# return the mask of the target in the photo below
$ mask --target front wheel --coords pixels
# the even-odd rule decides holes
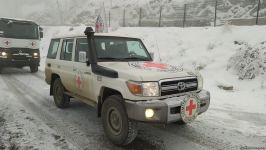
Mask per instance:
[[[30,68],[31,73],[35,73],[38,72],[38,65],[31,65]]]
[[[64,108],[68,107],[70,102],[70,98],[69,96],[65,94],[65,90],[61,82],[61,80],[62,79],[58,78],[53,82],[53,94],[55,105],[59,108]]]
[[[115,95],[108,97],[104,102],[102,108],[102,117],[103,125],[105,133],[111,142],[117,145],[127,145],[133,141],[136,138],[138,130],[137,129],[137,123],[128,119],[127,113],[123,104],[122,103],[123,100],[121,96]]]

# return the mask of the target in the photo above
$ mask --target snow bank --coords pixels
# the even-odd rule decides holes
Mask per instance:
[[[119,35],[139,37],[143,40],[149,51],[155,53],[155,61],[161,61],[176,65],[181,65],[186,68],[200,71],[204,78],[204,88],[211,92],[211,109],[218,109],[234,111],[240,111],[256,113],[262,113],[266,114],[266,91],[265,74],[257,74],[256,78],[252,80],[239,80],[238,73],[231,69],[228,71],[228,65],[234,56],[238,54],[239,50],[243,45],[236,44],[236,41],[247,43],[252,47],[266,40],[266,30],[266,26],[239,27],[233,26],[224,26],[215,28],[211,27],[176,28],[175,27],[161,28],[118,28],[114,33]],[[43,49],[42,56],[46,55],[49,44],[49,41],[52,36],[56,36],[60,34],[79,33],[82,35],[85,28],[83,27],[58,27],[49,27],[45,28],[45,37],[42,42],[42,47]],[[218,87],[218,85],[228,85],[233,86],[233,90],[227,91]],[[44,65],[45,57],[42,58],[42,70]],[[259,52],[262,49],[258,49]]]

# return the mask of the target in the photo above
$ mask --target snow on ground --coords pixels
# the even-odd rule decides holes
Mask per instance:
[[[0,80],[0,93],[1,97],[0,102],[0,150],[5,149],[15,150],[24,149],[26,150],[31,149],[73,149],[73,146],[67,142],[64,138],[60,136],[41,120],[33,115],[31,111],[26,109],[20,104],[23,96],[27,97],[28,95],[21,93],[21,89],[14,89],[10,84],[6,84],[1,77]],[[10,91],[13,91],[21,95],[22,96],[15,95]],[[34,99],[31,99],[30,103],[34,103]]]

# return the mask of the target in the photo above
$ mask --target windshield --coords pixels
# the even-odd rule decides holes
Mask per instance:
[[[142,40],[131,38],[111,37],[104,37],[96,36],[95,38],[95,42],[96,50],[98,61],[111,61],[109,60],[116,61],[150,61],[152,60],[150,56],[145,47],[141,41]]]
[[[37,39],[39,38],[38,31],[38,26],[34,24],[26,23],[22,23],[9,21],[9,22],[4,21],[0,21],[0,32],[3,32],[0,35],[1,36],[8,38],[26,39]]]

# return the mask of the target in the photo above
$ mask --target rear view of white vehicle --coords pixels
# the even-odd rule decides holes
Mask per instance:
[[[25,66],[29,66],[32,73],[37,72],[40,60],[40,55],[39,48],[40,38],[42,38],[43,34],[39,25],[31,21],[19,20],[3,18],[0,18],[0,73],[2,68],[7,67],[14,67],[21,68]]]

